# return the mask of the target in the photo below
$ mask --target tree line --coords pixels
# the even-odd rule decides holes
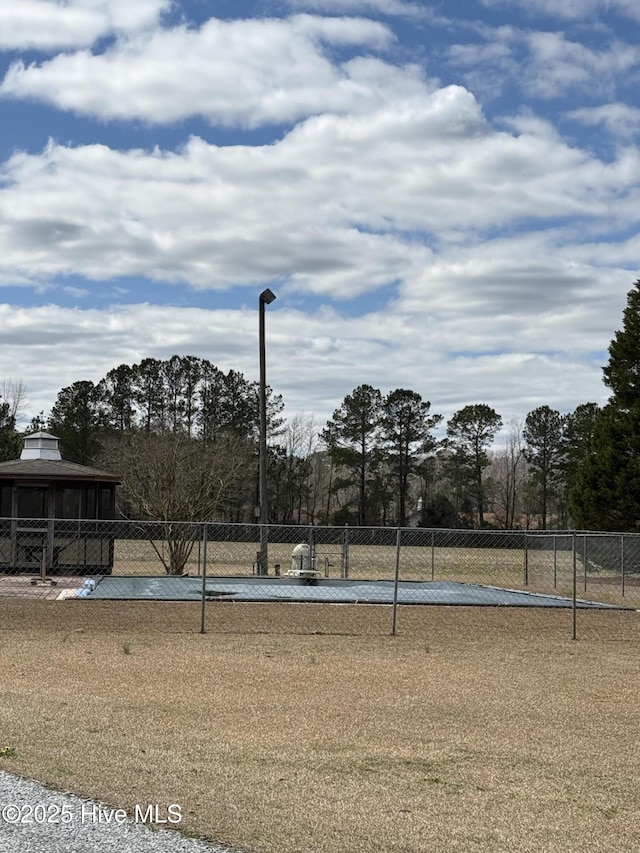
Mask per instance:
[[[345,397],[321,429],[310,415],[299,414],[285,421],[281,396],[268,389],[268,470],[270,522],[284,524],[390,525],[435,527],[564,528],[570,525],[587,529],[636,530],[640,519],[640,281],[629,293],[622,326],[612,341],[602,379],[612,392],[608,404],[585,403],[565,414],[542,404],[528,413],[524,419],[504,424],[502,416],[486,403],[467,404],[445,422],[415,390],[399,388],[385,394],[370,385],[360,385]],[[96,383],[82,379],[61,390],[50,412],[33,417],[28,432],[43,428],[59,436],[65,459],[114,471],[123,478],[118,507],[124,516],[165,520],[207,520],[254,521],[258,486],[259,385],[234,369],[224,373],[207,359],[176,355],[167,360],[145,359],[136,365],[121,364]],[[0,400],[0,458],[16,458],[22,441],[15,421],[25,402],[22,383],[5,382]],[[496,448],[495,438],[500,433],[505,441]]]
[[[440,415],[428,414],[430,407],[413,392],[397,391],[383,398],[377,389],[362,385],[347,396],[322,433],[328,456],[338,475],[332,484],[341,522],[372,525],[388,523],[429,527],[497,527],[502,529],[564,527],[569,523],[576,469],[587,452],[599,408],[590,402],[565,415],[545,405],[533,409],[522,422],[508,423],[504,447],[493,449],[494,439],[504,426],[502,417],[491,406],[482,403],[466,405],[447,420],[443,438],[436,439],[433,430],[443,420]],[[389,408],[399,404],[404,414],[394,417]]]

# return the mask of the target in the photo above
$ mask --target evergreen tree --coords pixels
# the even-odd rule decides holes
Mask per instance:
[[[540,525],[543,530],[547,528],[548,514],[552,498],[556,496],[559,485],[563,446],[563,419],[559,412],[545,405],[537,408],[527,415],[523,434],[526,444],[525,455],[531,469],[532,484],[536,487],[539,506]]]
[[[182,383],[182,408],[184,419],[184,427],[189,437],[194,434],[199,409],[198,392],[204,370],[204,361],[194,356],[181,357]]]
[[[49,430],[59,438],[63,457],[69,461],[85,465],[92,465],[100,448],[100,429],[102,424],[99,405],[100,397],[97,387],[90,381],[78,381],[60,391],[50,414],[48,426]]]
[[[575,525],[584,529],[625,531],[637,530],[640,517],[640,420],[636,405],[627,412],[609,404],[599,413],[595,425],[591,452],[582,459],[575,475],[569,494],[571,512]]]
[[[574,521],[579,527],[609,530],[637,530],[640,523],[640,280],[635,282],[627,297],[627,304],[623,314],[622,328],[616,332],[608,348],[609,362],[603,369],[603,380],[612,392],[609,402],[596,417],[590,447],[581,460],[570,490],[570,506]]]
[[[447,424],[447,442],[455,450],[458,460],[470,483],[477,514],[477,521],[480,528],[484,527],[484,492],[483,473],[489,462],[487,451],[502,424],[502,418],[487,404],[476,404],[466,406],[454,414]]]
[[[125,431],[133,428],[135,415],[134,400],[134,370],[130,365],[122,364],[108,372],[106,376],[98,383],[97,390],[105,426],[118,431]]]
[[[167,407],[162,378],[162,364],[158,359],[147,358],[132,367],[132,384],[133,398],[138,414],[139,424],[146,433],[155,432],[164,432],[165,413]]]
[[[224,379],[224,374],[208,360],[204,360],[202,364],[201,380],[199,384],[197,404],[198,408],[196,419],[200,434],[206,444],[212,443],[221,430],[222,414],[220,402],[222,395],[222,390]]]
[[[364,525],[373,521],[370,514],[371,504],[370,490],[375,478],[380,459],[379,439],[380,423],[382,411],[382,396],[379,390],[365,384],[357,387],[353,392],[345,397],[339,409],[335,411],[321,435],[326,446],[333,465],[346,474],[335,483],[335,489],[356,486],[358,497],[358,510],[357,521],[359,525]]]
[[[597,422],[601,414],[601,410],[598,404],[592,402],[579,405],[573,412],[567,414],[564,419],[563,450],[561,466],[564,491],[564,504],[568,507],[571,516],[572,496],[579,472],[584,461],[594,453]]]
[[[12,412],[12,408],[10,403],[0,398],[0,461],[6,461],[15,459],[19,456],[20,450],[20,442],[18,434],[16,431],[15,416]]]
[[[40,411],[39,413],[31,418],[29,426],[25,434],[29,434],[41,431],[45,431],[47,427],[47,422],[45,416],[44,411]]]
[[[387,460],[391,474],[396,486],[397,510],[397,524],[405,527],[407,520],[406,504],[408,495],[409,477],[414,472],[425,454],[435,450],[436,443],[431,434],[431,430],[442,420],[442,415],[430,415],[430,402],[424,401],[418,393],[404,389],[395,389],[384,398],[382,406],[381,431],[382,437],[387,447]]]
[[[610,402],[616,409],[627,411],[640,405],[640,280],[637,280],[627,296],[627,305],[623,313],[623,328],[616,332],[608,348],[609,362],[603,369],[603,381],[612,391]]]

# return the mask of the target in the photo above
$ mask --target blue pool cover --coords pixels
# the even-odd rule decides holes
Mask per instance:
[[[208,577],[205,586],[207,600],[263,602],[301,602],[347,604],[393,604],[394,581],[377,581],[320,579],[312,583],[297,578],[277,577]],[[479,584],[449,581],[403,581],[398,583],[398,603],[421,605],[454,605],[571,607],[571,598]],[[202,577],[106,576],[95,580],[95,588],[80,590],[80,596],[89,599],[152,600],[195,601],[201,599]],[[578,599],[577,604],[580,608],[623,609],[614,605]]]

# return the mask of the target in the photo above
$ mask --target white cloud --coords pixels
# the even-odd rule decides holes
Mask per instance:
[[[90,46],[99,38],[113,33],[132,32],[154,26],[157,22],[161,13],[169,6],[171,0],[68,0],[0,0],[0,49],[30,49],[49,50]]]
[[[51,143],[41,155],[16,154],[1,167],[0,179],[0,280],[8,283],[19,277],[40,281],[69,272],[96,280],[139,275],[208,289],[278,279],[294,290],[348,298],[407,277],[448,246],[477,245],[478,237],[491,229],[576,216],[587,222],[605,221],[607,230],[638,220],[640,151],[625,148],[613,163],[604,163],[561,140],[550,125],[526,116],[513,121],[513,132],[496,132],[487,123],[470,92],[454,86],[357,116],[322,115],[308,119],[275,144],[261,147],[235,146],[219,148],[194,137],[180,152],[115,151],[100,145],[72,148]]]
[[[511,48],[507,44],[497,41],[493,41],[485,44],[461,44],[453,45],[449,51],[449,56],[456,65],[472,67],[478,64],[493,63],[500,65],[513,63],[513,53]]]
[[[616,84],[640,66],[640,48],[614,39],[606,49],[599,50],[569,39],[561,32],[527,31],[511,27],[490,28],[482,26],[477,31],[487,41],[479,43],[454,44],[448,49],[448,57],[452,65],[465,71],[464,80],[477,91],[495,95],[502,91],[507,81],[529,94],[544,99],[563,97],[569,91],[607,94],[615,90]]]
[[[351,15],[363,13],[368,14],[380,14],[413,18],[432,17],[434,13],[429,7],[417,2],[406,2],[406,0],[287,0],[288,5],[295,9],[308,9],[328,13],[343,13]]]
[[[6,174],[15,185],[0,195],[0,208],[8,214],[0,226],[0,244],[14,247],[0,277],[11,282],[14,270],[28,269],[35,279],[74,271],[97,280],[127,275],[139,275],[217,288],[275,277],[291,278],[300,288],[353,295],[397,277],[408,265],[402,245],[386,235],[367,234],[349,227],[344,218],[333,223],[322,207],[330,204],[330,190],[317,183],[304,163],[287,163],[286,153],[278,149],[219,149],[194,139],[181,154],[131,152],[124,154],[100,146],[72,149],[51,145],[41,157],[17,155],[8,163]]]
[[[591,18],[601,13],[615,11],[622,15],[633,19],[640,20],[640,8],[636,0],[481,0],[486,7],[503,7],[514,5],[522,8],[530,15],[544,14],[549,16],[567,20],[582,20]]]
[[[634,136],[640,132],[640,108],[629,105],[625,103],[618,102],[592,107],[585,107],[573,110],[567,113],[569,117],[583,124],[595,126],[603,125],[618,138],[626,139]]]
[[[288,413],[313,410],[321,422],[357,384],[415,388],[446,416],[469,402],[489,401],[508,419],[544,402],[562,408],[606,397],[594,353],[605,348],[617,327],[640,253],[638,238],[622,238],[640,219],[640,151],[621,146],[610,164],[561,138],[554,126],[525,110],[496,129],[487,121],[474,95],[462,86],[436,87],[417,66],[399,67],[368,54],[393,45],[392,31],[376,22],[299,16],[285,20],[210,22],[197,30],[167,30],[122,38],[102,56],[80,51],[25,70],[17,65],[5,81],[5,92],[107,118],[122,115],[160,123],[198,114],[215,123],[250,126],[277,121],[301,122],[272,145],[217,147],[195,137],[179,150],[114,150],[105,145],[68,146],[52,143],[39,154],[17,153],[0,166],[0,284],[35,284],[54,297],[58,288],[82,302],[136,297],[136,277],[214,290],[243,286],[251,303],[267,282],[279,297],[269,313],[270,382],[285,395]],[[0,307],[5,348],[0,354],[0,375],[14,375],[21,364],[33,409],[49,408],[59,388],[80,378],[98,379],[117,363],[184,352],[208,357],[256,378],[256,310],[226,311],[138,305],[85,309]],[[457,47],[459,67],[481,66],[513,73],[521,50],[529,50],[524,81],[544,95],[587,85],[590,63],[604,85],[637,62],[635,49],[596,51],[553,35],[502,29],[493,44]],[[577,120],[623,122],[625,114],[613,104],[604,112],[574,110]],[[394,283],[394,294],[379,311],[362,308],[381,286]],[[295,311],[310,293],[333,307]],[[344,300],[361,297],[356,318]],[[190,298],[185,288],[175,291],[181,303]]]
[[[514,32],[509,28],[506,32],[494,29],[487,32],[486,28],[481,28],[481,33],[488,41],[481,43],[453,44],[447,51],[448,60],[453,67],[462,71],[465,84],[475,93],[486,98],[495,98],[501,94],[506,82],[519,80],[522,70],[522,64],[513,46]]]
[[[614,227],[612,199],[618,199],[625,226],[638,214],[639,152],[629,149],[608,165],[566,145],[548,124],[527,117],[514,121],[512,133],[492,131],[470,94],[457,86],[365,116],[311,118],[277,144],[255,149],[240,146],[221,149],[194,138],[181,152],[114,152],[103,146],[69,148],[52,144],[40,156],[15,155],[2,170],[0,252],[7,284],[18,274],[46,281],[66,272],[117,282],[118,275],[154,276],[212,287],[241,283],[256,293],[264,281],[272,282],[279,299],[269,313],[270,381],[284,395],[288,413],[313,410],[321,423],[356,385],[366,381],[387,391],[395,387],[413,387],[446,416],[469,402],[486,401],[507,417],[522,415],[542,402],[562,408],[607,396],[591,353],[605,348],[617,326],[633,276],[625,270],[605,267],[616,263],[612,246],[602,242],[579,254],[579,238],[568,227],[518,234],[517,219],[576,213],[606,230]],[[256,311],[217,311],[137,305],[88,310],[0,308],[5,347],[0,356],[0,375],[12,373],[19,363],[35,409],[50,406],[59,388],[82,377],[97,380],[115,365],[148,357],[192,352],[256,378]],[[383,309],[350,318],[339,298],[372,292],[382,283],[398,280],[397,295]],[[292,309],[296,291],[322,293],[337,306],[312,313]],[[416,228],[433,235],[434,251],[401,235]],[[515,229],[501,238],[478,240],[478,234],[491,225]]]
[[[526,116],[514,121],[511,133],[492,131],[471,95],[457,86],[365,116],[322,116],[307,120],[274,146],[217,148],[195,138],[181,152],[117,152],[100,145],[73,149],[52,144],[40,156],[17,154],[4,166],[0,210],[0,254],[5,284],[18,275],[48,282],[68,272],[99,281],[138,275],[215,287],[243,284],[254,293],[268,281],[279,295],[269,318],[270,381],[284,394],[288,413],[304,410],[325,419],[356,384],[415,388],[447,417],[467,402],[487,401],[507,417],[522,415],[541,402],[563,408],[606,397],[592,353],[605,349],[618,323],[633,274],[617,267],[616,255],[638,258],[638,244],[614,245],[615,214],[625,227],[639,216],[640,155],[633,149],[622,150],[617,161],[607,165],[565,144],[548,124]],[[50,308],[0,311],[6,348],[0,356],[0,375],[20,363],[27,383],[49,404],[61,386],[82,377],[97,379],[120,362],[181,352],[202,355],[256,377],[255,311],[213,311],[136,305],[84,311]],[[389,281],[397,281],[396,296],[382,309],[351,318],[340,298],[368,294]],[[298,294],[319,293],[336,306],[313,313],[292,310]],[[583,225],[549,228],[547,218],[577,213]],[[580,250],[589,225],[603,230],[602,240]],[[540,220],[545,229],[518,234],[518,219]],[[417,229],[432,237],[434,249],[402,235]],[[488,227],[507,228],[502,238],[479,239]]]
[[[91,290],[87,288],[82,288],[71,286],[65,286],[63,289],[65,293],[74,298],[79,299],[85,298],[91,296]]]
[[[580,43],[570,41],[560,33],[550,32],[536,32],[528,35],[527,40],[530,53],[526,75],[526,86],[529,92],[541,97],[555,97],[573,87],[588,88],[592,91],[607,91],[617,77],[628,72],[640,63],[640,48],[615,41],[607,50],[594,50]]]
[[[390,30],[380,23],[363,19],[322,18],[299,14],[285,20],[209,20],[196,31],[185,27],[153,32],[118,41],[104,53],[95,56],[88,51],[59,55],[47,62],[26,66],[20,61],[13,64],[5,76],[0,92],[7,97],[39,99],[63,109],[110,119],[140,119],[153,123],[173,122],[198,114],[215,123],[253,127],[266,123],[292,122],[303,116],[326,111],[364,110],[393,97],[401,87],[409,91],[426,89],[421,72],[415,68],[399,69],[372,59],[337,66],[325,54],[325,47],[358,46],[382,49],[394,39]],[[366,71],[375,66],[375,75]]]
[[[268,310],[269,382],[284,398],[288,416],[300,411],[313,412],[320,427],[347,393],[364,381],[386,392],[397,387],[410,387],[432,402],[432,410],[448,417],[468,402],[488,402],[506,418],[522,416],[541,402],[567,409],[592,398],[602,402],[607,398],[599,374],[582,356],[564,345],[561,325],[553,331],[554,337],[546,341],[547,327],[542,322],[536,347],[474,355],[449,353],[440,339],[459,335],[455,350],[469,349],[475,328],[485,325],[485,346],[494,330],[460,304],[453,316],[438,314],[433,322],[429,304],[425,301],[419,314],[411,317],[391,309],[353,319],[326,308],[313,315],[289,308],[280,290],[277,302]],[[49,410],[59,389],[81,379],[97,381],[119,363],[133,363],[147,357],[167,358],[176,352],[208,358],[224,370],[238,369],[251,379],[258,379],[257,338],[257,311],[207,310],[143,304],[97,309],[63,309],[53,305],[20,309],[0,304],[0,317],[5,345],[0,352],[0,375],[16,375],[16,364],[20,365],[19,377],[26,383],[29,411]],[[594,345],[605,346],[611,336],[602,318],[598,320],[598,337],[590,337]],[[549,341],[565,351],[552,355],[537,351],[546,348]],[[588,318],[564,318],[588,323],[596,311],[589,312]]]

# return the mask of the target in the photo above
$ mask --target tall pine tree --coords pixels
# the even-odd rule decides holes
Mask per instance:
[[[454,414],[447,424],[447,437],[449,446],[457,453],[460,462],[467,475],[476,506],[477,522],[481,529],[484,525],[484,491],[483,472],[489,463],[488,450],[502,424],[502,418],[493,408],[485,404],[476,404],[466,406]]]
[[[397,389],[387,394],[382,403],[381,433],[382,440],[386,446],[386,459],[396,492],[397,524],[402,527],[407,524],[407,500],[409,489],[409,478],[417,469],[425,454],[432,452],[436,446],[436,442],[431,433],[432,429],[438,425],[442,418],[440,414],[430,415],[430,402],[423,400],[420,394],[411,390]]]
[[[379,437],[382,412],[382,396],[379,390],[365,384],[357,387],[353,392],[345,397],[339,409],[335,411],[321,435],[333,464],[343,475],[339,482],[341,486],[355,486],[357,490],[358,511],[357,520],[360,526],[374,521],[371,517],[372,504],[371,493],[380,461]]]
[[[628,296],[621,330],[617,331],[609,347],[609,362],[603,369],[603,380],[612,392],[609,402],[596,417],[590,449],[579,464],[570,492],[570,506],[575,525],[589,529],[618,530],[637,530],[640,524],[640,281],[636,281]]]
[[[627,411],[640,406],[640,280],[637,280],[627,296],[627,305],[623,313],[623,327],[615,335],[608,348],[609,362],[603,369],[603,382],[613,391],[609,403],[618,410]]]
[[[530,466],[532,474],[532,484],[535,490],[539,511],[541,528],[546,530],[550,507],[559,490],[563,445],[563,419],[559,412],[545,405],[535,409],[527,415],[523,435],[526,443],[525,456]]]

